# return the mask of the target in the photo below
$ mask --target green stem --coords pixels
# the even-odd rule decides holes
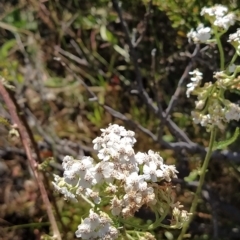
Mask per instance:
[[[224,54],[223,49],[219,38],[218,40],[217,40],[220,53],[220,66],[221,70],[224,70]],[[220,41],[220,45],[219,43]]]
[[[216,29],[215,31],[215,35],[217,42],[218,47],[220,55],[220,67],[222,72],[224,69],[224,64],[225,60],[224,57],[224,53],[222,45],[220,38],[221,37],[223,33],[219,34],[219,32],[218,34]]]
[[[230,63],[229,62],[229,66],[233,64],[237,58],[238,56],[238,55],[236,51]]]
[[[148,227],[149,232],[150,231],[155,229],[156,228],[162,226],[160,227],[170,228],[170,226],[162,224],[161,223],[165,218],[169,212],[169,208],[171,207],[168,207],[164,212],[162,216],[160,217],[162,218],[159,218],[159,214],[157,214],[159,213],[155,214],[156,218],[156,221]]]
[[[202,166],[200,176],[199,183],[194,197],[190,211],[191,215],[192,214],[189,219],[189,221],[184,224],[181,232],[178,238],[178,240],[182,240],[189,227],[190,224],[193,218],[193,214],[197,211],[196,210],[198,204],[198,200],[200,196],[201,190],[202,192],[202,188],[205,178],[205,177],[209,163],[210,158],[212,153],[213,147],[215,141],[216,133],[216,127],[213,127],[213,128],[211,131],[210,141],[208,150]]]
[[[124,240],[130,240],[133,238],[127,234],[125,227],[123,227],[121,231],[122,232],[122,236]]]

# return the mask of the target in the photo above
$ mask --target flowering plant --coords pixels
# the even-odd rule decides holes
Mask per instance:
[[[204,74],[198,69],[188,72],[191,76],[191,82],[187,84],[186,94],[188,98],[192,95],[196,96],[195,108],[191,113],[194,124],[199,124],[207,130],[210,134],[209,146],[202,166],[199,172],[199,183],[191,206],[190,213],[182,209],[180,203],[175,201],[171,183],[172,179],[178,176],[175,166],[164,164],[162,157],[157,153],[150,150],[146,153],[139,152],[135,153],[133,147],[136,142],[133,132],[115,124],[111,125],[107,128],[102,130],[101,136],[93,140],[94,148],[97,152],[98,159],[96,163],[92,157],[83,157],[79,160],[67,155],[63,160],[64,177],[56,176],[53,184],[56,190],[64,195],[66,199],[76,202],[80,199],[84,199],[91,207],[88,218],[83,219],[76,232],[76,236],[85,239],[117,239],[122,237],[128,239],[155,239],[150,232],[158,227],[173,228],[183,228],[177,240],[182,240],[188,228],[193,215],[196,211],[198,201],[201,192],[211,155],[214,149],[220,149],[235,141],[239,133],[238,127],[233,137],[225,141],[216,142],[217,130],[224,131],[231,120],[240,121],[240,107],[225,97],[226,91],[239,90],[239,77],[240,67],[235,65],[235,61],[240,54],[239,50],[240,42],[240,30],[230,35],[228,41],[235,49],[235,53],[226,68],[223,48],[221,43],[222,37],[235,22],[235,14],[228,11],[227,7],[220,5],[215,5],[214,7],[202,9],[201,13],[210,23],[212,27],[205,27],[201,22],[196,30],[192,29],[188,34],[189,42],[196,44],[217,44],[220,56],[220,70],[214,73],[212,82],[204,82]],[[155,215],[154,222],[136,225],[130,219],[135,216],[136,212],[140,211],[146,205]],[[171,212],[171,217],[169,226],[161,223]]]
[[[239,90],[239,83],[238,74],[240,70],[234,63],[239,53],[239,29],[235,34],[230,34],[228,42],[232,44],[236,51],[227,69],[225,66],[225,62],[221,39],[222,35],[229,29],[229,27],[235,23],[235,17],[234,13],[229,13],[227,7],[220,5],[215,5],[214,7],[208,8],[204,7],[201,12],[201,15],[205,16],[210,22],[213,28],[207,27],[205,29],[201,23],[196,31],[191,30],[188,35],[190,41],[194,41],[196,43],[206,43],[204,44],[216,43],[219,49],[220,57],[220,71],[214,73],[215,82],[205,82],[202,87],[203,74],[197,69],[196,69],[190,73],[192,82],[187,85],[187,98],[191,95],[196,95],[198,99],[195,103],[195,109],[192,113],[194,123],[199,124],[208,129],[209,131],[215,127],[219,128],[220,130],[224,130],[226,128],[226,124],[233,120],[239,121],[240,117],[240,107],[236,104],[231,102],[225,98],[225,91]],[[213,33],[214,37],[211,40],[211,35]]]
[[[170,183],[172,178],[177,177],[175,166],[164,164],[162,157],[157,153],[150,150],[146,153],[139,152],[135,153],[133,147],[136,141],[133,131],[127,131],[124,127],[114,124],[103,130],[101,136],[93,140],[94,148],[98,153],[99,162],[95,163],[91,157],[83,157],[79,161],[67,155],[63,160],[63,164],[64,173],[62,178],[56,175],[53,184],[56,190],[62,193],[66,199],[76,201],[81,198],[87,201],[92,207],[88,217],[83,220],[76,232],[76,236],[85,239],[117,239],[121,233],[125,235],[131,235],[132,237],[143,236],[151,234],[134,231],[128,232],[125,227],[130,226],[150,231],[160,226],[172,228],[181,228],[183,223],[187,221],[189,215],[185,210],[181,210],[181,206],[179,202],[175,202],[171,184],[164,184],[159,188],[159,183]],[[132,224],[127,220],[144,206],[147,206],[154,212],[156,217],[153,223],[140,226],[132,226]],[[165,225],[161,223],[170,212],[172,212],[172,218],[169,226]],[[108,206],[109,211],[104,212],[101,202],[104,202],[104,210]]]
[[[199,124],[211,133],[208,150],[201,169],[199,173],[200,177],[198,186],[191,206],[190,213],[194,214],[196,212],[197,204],[204,181],[206,172],[213,149],[221,149],[234,142],[239,134],[239,128],[236,128],[234,135],[229,139],[217,142],[216,139],[218,129],[222,132],[226,129],[228,123],[234,120],[239,122],[240,116],[240,108],[238,104],[232,102],[228,99],[226,99],[226,92],[237,91],[239,90],[239,77],[240,67],[234,64],[237,58],[240,54],[239,49],[240,42],[239,33],[239,29],[234,33],[229,35],[228,41],[235,49],[235,53],[227,67],[225,65],[225,61],[224,52],[222,44],[222,37],[228,30],[230,26],[234,25],[236,17],[234,13],[229,11],[227,7],[219,4],[209,8],[204,7],[200,14],[210,21],[211,27],[205,27],[201,23],[196,30],[191,30],[188,35],[189,41],[197,44],[201,43],[210,44],[217,44],[220,56],[220,71],[215,72],[213,76],[214,80],[213,82],[203,82],[203,73],[196,69],[189,73],[191,76],[191,82],[187,86],[186,94],[189,98],[191,94],[197,96],[197,100],[195,103],[195,108],[192,112],[192,116],[194,124]],[[182,240],[189,226],[192,217],[190,217],[189,221],[185,223],[177,240]]]

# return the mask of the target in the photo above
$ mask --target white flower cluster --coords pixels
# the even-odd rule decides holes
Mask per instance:
[[[186,94],[189,99],[191,93],[200,85],[202,80],[202,76],[203,74],[197,69],[196,69],[193,71],[188,73],[193,76],[190,78],[192,82],[188,83],[187,85],[187,89]]]
[[[229,39],[228,42],[230,42],[233,46],[237,48],[237,50],[240,50],[240,29],[237,29],[237,32],[229,35]]]
[[[228,30],[228,28],[232,25],[234,25],[236,17],[234,13],[228,13],[228,8],[224,6],[220,5],[216,5],[214,6],[209,8],[205,7],[201,10],[201,15],[203,15],[209,19],[212,24],[212,25],[224,30]],[[201,22],[195,31],[193,28],[187,35],[189,42],[193,41],[195,43],[207,43],[207,42],[211,37],[211,33],[212,29],[209,27],[205,27]],[[232,36],[233,39],[236,36]],[[230,38],[229,41],[231,41]]]
[[[223,130],[224,128],[224,110],[217,100],[213,100],[211,104],[208,109],[208,113],[206,114],[197,111],[193,111],[192,114],[193,120],[195,124],[199,124],[204,127],[206,127],[217,126],[218,128]]]
[[[228,13],[228,9],[226,6],[220,5],[216,5],[214,6],[209,8],[205,7],[202,9],[201,14],[207,16],[214,26],[226,30],[232,25],[234,25],[236,16],[232,13]]]
[[[211,17],[220,18],[226,15],[228,11],[228,8],[225,6],[217,4],[217,5],[214,6],[209,8],[205,7],[203,9],[202,8],[201,15],[206,15],[204,14],[211,16]]]
[[[189,74],[195,75],[191,80],[194,82],[187,85],[188,88],[186,92],[187,96],[194,93],[198,97],[198,101],[195,102],[196,108],[192,113],[193,120],[195,124],[199,124],[204,127],[210,127],[214,125],[223,130],[225,127],[225,123],[229,122],[232,120],[240,121],[240,107],[237,105],[225,99],[218,99],[218,92],[222,89],[226,89],[228,85],[232,81],[232,77],[227,75],[223,72],[215,72],[214,76],[217,80],[213,85],[210,81],[209,83],[205,83],[203,87],[200,87],[199,84],[202,78],[202,74],[195,70]],[[214,94],[212,93],[212,89],[216,86]],[[195,79],[200,78],[197,80]],[[204,108],[207,107],[207,109]]]
[[[193,41],[195,43],[206,43],[211,37],[211,28],[209,27],[204,27],[204,25],[203,24],[199,24],[199,25],[196,30],[192,29],[191,30],[187,35],[187,36],[189,40],[189,42]]]
[[[53,184],[56,190],[64,195],[66,199],[77,201],[78,197],[84,196],[91,200],[96,204],[100,203],[102,198],[107,198],[109,202],[112,215],[126,218],[134,215],[143,205],[154,206],[159,199],[157,194],[158,188],[156,182],[160,182],[164,180],[170,182],[172,178],[176,178],[176,169],[174,165],[165,165],[161,156],[157,153],[150,150],[146,153],[139,152],[135,154],[133,147],[136,141],[134,137],[135,133],[132,131],[127,131],[124,127],[114,124],[105,129],[101,129],[102,135],[93,140],[94,148],[98,153],[98,157],[101,161],[96,164],[91,157],[87,157],[77,160],[69,156],[64,157],[62,165],[64,170],[63,177],[55,176],[55,181]],[[79,226],[78,235],[83,236],[84,227],[89,221],[89,217],[84,223]],[[91,239],[95,239],[93,236]]]
[[[171,221],[174,221],[176,225],[177,226],[179,226],[176,228],[181,228],[184,222],[188,221],[189,217],[189,213],[188,212],[184,210],[180,210],[180,208],[182,208],[181,204],[179,207],[179,205],[175,207],[174,206],[173,213],[173,220]]]
[[[99,215],[91,210],[90,211],[89,216],[83,220],[81,224],[78,226],[78,230],[76,232],[76,236],[83,239],[101,239],[108,240],[117,239],[118,235],[118,230],[114,227],[112,225],[111,219],[107,216],[106,216],[102,213]]]
[[[226,100],[227,104],[225,106],[224,116],[227,122],[231,122],[229,121],[234,120],[239,121],[240,119],[240,108],[237,104],[231,103],[232,102]]]
[[[211,103],[211,104],[208,109],[209,114],[204,114],[200,112],[196,111],[193,111],[192,114],[193,120],[195,124],[199,124],[204,127],[209,127],[214,125],[218,127],[219,129],[224,130],[225,128],[225,123],[228,122],[228,123],[233,120],[239,121],[240,119],[240,107],[237,105],[228,101],[229,100],[224,101],[226,102],[224,106],[218,101],[216,100]]]

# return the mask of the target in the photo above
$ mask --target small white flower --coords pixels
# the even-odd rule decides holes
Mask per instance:
[[[63,175],[65,179],[74,180],[78,178],[79,178],[79,169],[81,165],[80,161],[73,161],[71,167],[69,167],[69,169],[64,171],[64,175]],[[71,185],[75,185],[74,183]]]
[[[148,154],[150,158],[148,162],[153,161],[156,165],[158,167],[163,163],[163,159],[162,158],[159,154],[154,152],[155,151],[150,150],[149,149]]]
[[[143,202],[144,204],[148,204],[150,203],[154,205],[155,205],[157,201],[155,197],[154,189],[151,187],[149,187],[145,189],[142,193],[143,198]]]
[[[228,42],[240,42],[240,29],[237,29],[237,32],[229,35],[229,39]]]
[[[220,28],[222,28],[226,30],[231,26],[234,25],[235,21],[235,17],[236,18],[234,14],[232,13],[229,14],[223,17],[216,18],[216,19],[213,24],[216,26]]]
[[[225,112],[225,118],[227,122],[231,122],[229,121],[234,120],[239,121],[240,117],[240,107],[237,105],[233,103],[229,103],[227,106],[227,110]]]
[[[106,147],[113,147],[113,148],[117,146],[120,142],[121,137],[118,135],[112,132],[110,134],[104,137],[104,142],[106,143]]]
[[[78,230],[75,233],[77,238],[78,237],[84,239],[91,239],[93,237],[97,236],[96,235],[96,233],[95,236],[93,236],[94,234],[94,232],[91,231],[90,226],[90,221],[88,218],[88,222],[86,219],[82,224],[78,226]]]
[[[203,76],[202,72],[201,72],[197,69],[196,69],[191,72],[189,72],[189,75],[193,75],[193,77],[191,77],[191,81],[194,82],[200,83],[202,79],[202,74]]]
[[[153,182],[157,182],[159,178],[163,176],[163,172],[159,169],[157,169],[157,165],[153,161],[149,163],[144,165],[143,168],[143,175],[144,179],[148,181],[151,180]]]
[[[71,168],[72,163],[74,160],[74,158],[70,156],[68,156],[68,155],[63,158],[62,166],[64,170],[67,170],[70,166]]]
[[[140,165],[141,165],[146,162],[148,161],[149,157],[146,153],[138,152],[139,153],[135,154],[135,161]]]
[[[224,16],[228,11],[228,8],[225,6],[218,4],[214,6],[209,8],[205,7],[201,10],[201,15],[208,15],[214,17],[219,17],[219,18]]]
[[[215,6],[208,8],[204,7],[201,12],[201,15],[204,15],[209,17],[211,22],[216,26],[223,29],[227,30],[229,27],[235,23],[236,16],[232,13],[228,13],[228,8],[222,5],[215,5]]]
[[[239,50],[240,50],[240,29],[237,29],[237,32],[229,35],[229,39],[228,42],[229,42],[235,47]]]
[[[62,187],[58,186],[55,182],[52,182],[53,186],[54,186],[55,190],[64,195],[64,197],[66,200],[70,200],[74,202],[77,202],[76,196],[68,190],[66,186],[60,186]]]
[[[103,182],[105,179],[109,180],[112,176],[112,174],[114,170],[114,164],[111,162],[101,162],[97,164],[96,165],[93,170],[93,173],[94,177],[96,180],[98,184]]]
[[[189,99],[191,93],[200,85],[202,80],[202,76],[203,74],[197,69],[196,69],[193,71],[188,73],[193,76],[190,78],[192,82],[187,84],[187,89],[186,94]]]
[[[117,239],[118,237],[118,232],[116,228],[112,226],[110,226],[108,230],[108,233],[110,237],[109,239]]]
[[[111,201],[111,210],[112,208],[111,213],[115,216],[116,216],[120,215],[122,208],[122,202],[123,201],[119,200],[115,195]]]
[[[144,178],[142,175],[138,175],[138,173],[136,172],[131,173],[127,178],[126,176],[125,186],[125,190],[126,192],[133,191],[138,191],[140,189],[141,185],[143,185],[145,183]]]
[[[99,194],[98,192],[94,192],[92,189],[88,188],[84,189],[84,195],[87,195],[85,196],[90,198],[93,199],[93,200],[95,204],[99,204],[101,201],[101,197],[100,199]]]
[[[92,141],[94,145],[93,148],[93,149],[98,151],[102,148],[103,140],[101,137],[98,137],[96,138]]]
[[[78,229],[75,234],[76,234],[77,237],[81,237],[83,239],[97,239],[98,235],[96,231],[99,227],[100,223],[100,216],[92,211],[91,209],[90,212],[89,217],[84,219],[82,223],[78,226]]]
[[[107,161],[110,159],[110,150],[108,148],[104,148],[100,150],[98,154],[98,157],[100,160]]]
[[[79,183],[78,183],[80,187],[85,188],[90,188],[94,185],[97,184],[97,180],[95,179],[93,174],[92,171],[87,171],[84,177],[80,179]]]
[[[206,43],[211,37],[211,28],[209,27],[204,27],[204,25],[203,24],[199,24],[199,25],[196,30],[195,32],[192,28],[191,30],[187,35],[187,36],[189,39],[190,42],[191,40],[195,43]]]
[[[136,139],[134,138],[135,134],[133,131],[127,131],[125,132],[120,136],[124,137],[120,140],[124,143],[129,144],[132,146],[136,143]]]

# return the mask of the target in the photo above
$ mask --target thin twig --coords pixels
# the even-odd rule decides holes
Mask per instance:
[[[190,69],[191,71],[192,66],[192,62],[190,62],[185,69],[185,70],[179,81],[176,89],[173,95],[172,96],[168,106],[165,112],[166,112],[165,118],[166,118],[170,115],[176,104],[178,100],[179,95],[180,95],[183,82],[186,78],[188,76]]]
[[[14,104],[8,92],[3,85],[1,81],[0,84],[0,94],[2,95],[3,99],[7,106],[12,119],[14,124],[16,124],[21,137],[22,142],[30,165],[38,184],[42,198],[46,208],[48,217],[52,227],[54,237],[56,237],[56,239],[61,240],[61,236],[56,222],[46,190],[43,183],[41,173],[38,172],[37,167],[38,165],[34,158],[33,158],[30,147],[31,145],[30,137],[26,129],[22,123],[18,115],[16,106]]]
[[[117,0],[112,0],[113,6],[116,11],[118,15],[124,32],[127,39],[127,42],[129,46],[130,52],[130,56],[134,66],[134,68],[136,75],[136,81],[137,79],[139,89],[138,89],[140,93],[143,93],[143,96],[146,102],[148,103],[152,103],[152,101],[145,90],[143,86],[142,79],[142,77],[138,62],[136,52],[133,45],[130,37],[130,33],[126,22],[124,21],[122,11]],[[149,106],[152,108],[156,111],[158,111],[157,107]]]
[[[142,81],[142,77],[138,62],[137,56],[131,40],[130,35],[127,24],[126,23],[123,18],[122,11],[117,0],[112,0],[113,6],[115,9],[118,15],[124,32],[126,36],[130,51],[130,56],[133,63],[136,76],[136,80],[138,84],[138,91],[139,95],[143,98],[143,100],[145,103],[155,115],[159,117],[161,121],[164,117],[166,120],[166,124],[169,129],[170,132],[175,136],[183,141],[187,142],[193,146],[195,146],[195,145],[187,136],[170,118],[166,118],[166,115],[161,106],[162,105],[156,106],[153,102],[153,101],[149,96],[145,89],[144,89]]]
[[[150,0],[148,4],[147,11],[144,16],[143,23],[142,31],[139,37],[133,45],[135,47],[139,46],[138,45],[142,40],[146,32],[149,18],[151,14],[152,4],[152,0]]]
[[[34,136],[29,125],[27,120],[26,119],[24,114],[20,115],[18,115],[20,119],[20,120],[25,128],[30,139],[31,144],[36,155],[36,159],[39,164],[42,163],[42,160],[38,145],[34,138]],[[48,192],[50,200],[52,198],[52,202],[55,213],[63,229],[65,235],[66,230],[67,230],[65,225],[62,220],[60,212],[56,203],[56,200],[51,189],[47,176],[45,172],[42,172],[43,176],[43,183],[50,191]],[[26,65],[30,65],[30,60],[28,54],[25,49],[24,45],[22,42],[20,35],[16,33],[15,35],[19,48],[24,56],[24,60]],[[17,112],[21,112],[21,109],[12,92],[9,92],[11,98],[17,110]],[[43,95],[41,89],[43,88],[39,88],[39,92],[42,98],[40,99],[45,99],[42,97]],[[25,110],[25,105],[24,108]]]
[[[182,86],[184,81],[187,77],[192,67],[192,62],[194,57],[196,57],[199,52],[200,48],[199,45],[196,45],[196,47],[193,53],[190,57],[190,61],[186,68],[185,68],[184,72],[179,81],[176,89],[173,95],[165,112],[166,113],[165,118],[167,118],[171,113],[173,109],[176,105],[179,95],[180,95]]]
[[[117,111],[106,105],[100,103],[97,96],[91,89],[83,80],[83,79],[76,74],[65,62],[63,62],[61,58],[56,57],[55,60],[59,61],[72,75],[76,79],[81,83],[90,95],[90,101],[95,101],[113,116],[123,121],[128,123],[134,127],[135,127],[141,131],[145,134],[153,139],[153,141],[159,143],[163,147],[167,149],[171,149],[175,151],[180,151],[184,149],[190,153],[201,154],[201,156],[205,156],[207,151],[205,147],[202,146],[191,141],[184,132],[184,131],[179,128],[172,120],[168,118],[166,124],[170,129],[172,134],[173,134],[180,139],[184,140],[181,142],[177,142],[171,143],[167,142],[162,139],[158,139],[157,136],[147,129],[131,120],[121,113]],[[240,163],[240,152],[233,152],[226,150],[221,151],[217,150],[212,153],[212,158],[224,161],[229,161],[233,162],[237,164]],[[46,138],[45,140],[51,145],[53,144],[53,140]],[[45,135],[40,128],[40,132],[43,136]],[[85,151],[86,146],[81,146]],[[90,151],[87,147],[86,151]],[[70,145],[69,141],[67,145]]]

